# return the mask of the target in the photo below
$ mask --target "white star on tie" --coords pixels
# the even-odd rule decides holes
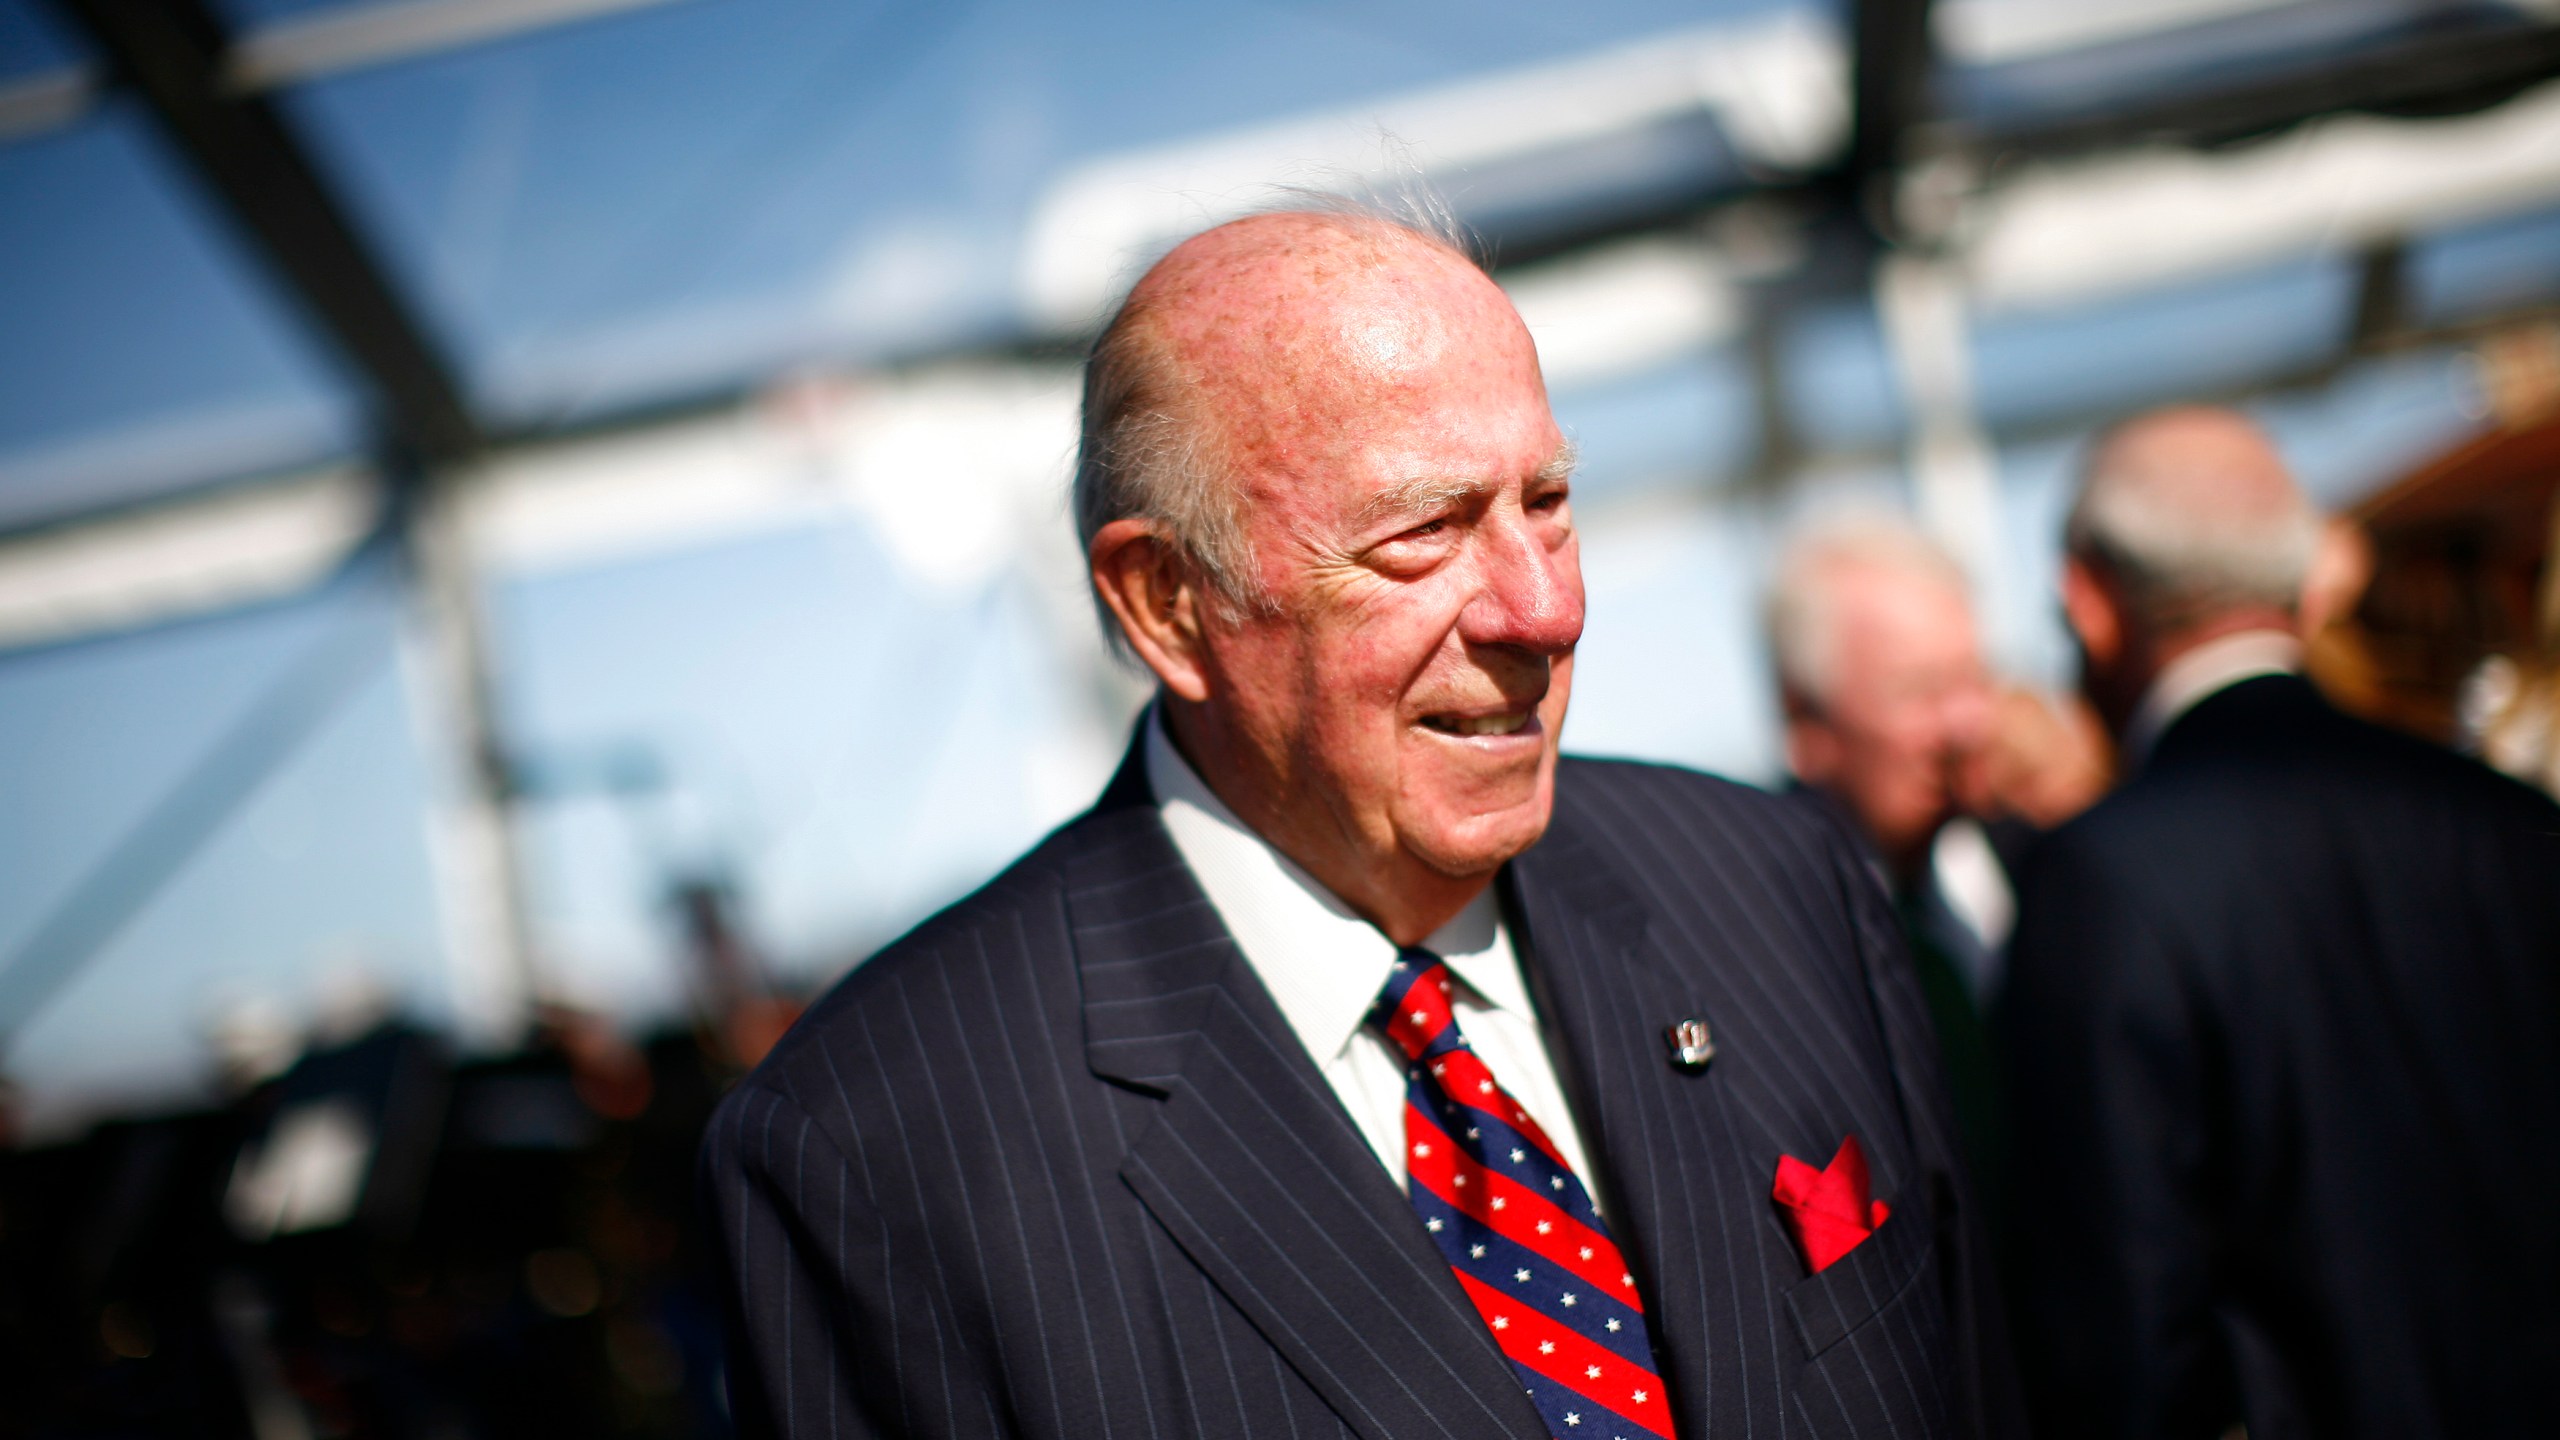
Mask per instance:
[[[1499,1330],[1507,1329],[1510,1323],[1509,1317],[1497,1315],[1491,1321],[1492,1328]]]
[[[1562,1305],[1569,1308],[1575,1306],[1578,1302],[1577,1297],[1574,1293],[1566,1292],[1561,1295],[1560,1299]]]
[[[1410,1019],[1413,1024],[1418,1025],[1426,1024],[1428,1020],[1427,1012],[1420,1010],[1416,1010],[1410,1013]]]
[[[1615,1318],[1610,1318],[1605,1322],[1607,1330],[1614,1333],[1621,1329],[1621,1322]]]
[[[1567,1412],[1563,1418],[1567,1426],[1580,1426],[1581,1420],[1577,1412]]]
[[[1479,1259],[1485,1258],[1486,1247],[1481,1244],[1470,1245],[1470,1258]]]
[[[1562,1176],[1551,1177],[1551,1189],[1560,1191],[1564,1185],[1564,1180]]]
[[[1479,1127],[1469,1126],[1466,1132],[1466,1137],[1471,1140],[1480,1139],[1481,1136]]]
[[[1431,1068],[1433,1075],[1438,1076],[1445,1074],[1445,1063],[1439,1062],[1435,1062]]]
[[[1556,1348],[1554,1342],[1550,1341],[1541,1341],[1539,1345],[1539,1350],[1541,1354],[1552,1354]]]
[[[1648,1400],[1649,1396],[1647,1390],[1638,1389],[1632,1392],[1632,1398],[1635,1403],[1642,1404]]]
[[[1445,994],[1450,993],[1451,985],[1447,979],[1438,982],[1438,989]]]
[[[1531,1277],[1531,1271],[1525,1268],[1515,1269],[1515,1283],[1526,1283]]]
[[[1413,1154],[1417,1157],[1427,1157],[1432,1153],[1429,1143],[1418,1143],[1413,1146]]]
[[[1622,1285],[1632,1287],[1633,1281],[1631,1273],[1622,1273]]]
[[[1515,1147],[1509,1153],[1510,1158],[1514,1164],[1522,1162],[1525,1158],[1525,1150]]]
[[[1462,1173],[1453,1176],[1453,1185],[1460,1187],[1465,1186],[1468,1182],[1468,1177]]]
[[[1495,1210],[1501,1210],[1507,1207],[1507,1201],[1504,1197],[1496,1196],[1491,1200],[1491,1208]]]
[[[1597,1379],[1602,1375],[1602,1368],[1597,1365],[1590,1365],[1586,1367],[1586,1378]]]
[[[1433,1233],[1438,1233],[1445,1227],[1441,1217],[1432,1217],[1426,1220],[1427,1230]]]
[[[1588,1261],[1594,1258],[1594,1250],[1590,1247],[1586,1246],[1579,1249],[1579,1256],[1583,1261]]]
[[[1536,1232],[1543,1235],[1551,1232],[1553,1228],[1552,1222],[1541,1219],[1536,1226]]]
[[[1491,1094],[1495,1087],[1490,1078],[1479,1082],[1478,1088],[1481,1093]]]

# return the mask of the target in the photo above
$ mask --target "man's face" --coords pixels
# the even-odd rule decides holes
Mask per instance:
[[[1988,734],[1990,700],[1969,608],[1961,595],[1929,579],[1872,569],[1851,571],[1834,580],[1831,695],[1816,713],[1793,722],[1790,756],[1801,779],[1830,791],[1848,804],[1890,863],[1907,870],[1955,808],[1964,764]]]
[[[1282,342],[1256,338],[1270,373],[1221,383],[1224,459],[1243,490],[1243,528],[1267,612],[1209,615],[1203,626],[1214,722],[1231,737],[1242,771],[1211,782],[1254,792],[1241,807],[1270,837],[1349,899],[1409,880],[1484,876],[1535,841],[1547,824],[1556,751],[1584,609],[1577,546],[1567,502],[1566,457],[1527,333],[1496,286],[1462,262],[1435,252],[1413,257],[1411,270],[1283,313],[1306,332]]]

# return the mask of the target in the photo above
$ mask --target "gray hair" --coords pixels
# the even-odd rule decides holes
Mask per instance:
[[[1819,708],[1830,700],[1837,678],[1837,591],[1841,577],[1852,572],[1880,572],[1938,585],[1959,597],[1969,597],[1970,585],[1963,568],[1946,549],[1907,519],[1881,511],[1859,510],[1834,514],[1800,530],[1783,548],[1764,604],[1764,626],[1773,666],[1785,703]]]
[[[1267,607],[1247,549],[1236,490],[1210,422],[1182,401],[1187,379],[1155,328],[1144,322],[1151,307],[1133,290],[1103,328],[1088,355],[1082,395],[1080,443],[1073,481],[1072,507],[1080,544],[1088,550],[1101,528],[1123,518],[1143,518],[1159,524],[1217,601],[1244,613]],[[1421,240],[1482,268],[1482,258],[1443,200],[1410,176],[1390,191],[1363,187],[1347,192],[1286,188],[1281,201],[1257,215],[1293,214],[1326,219],[1353,233],[1387,231]],[[1094,596],[1106,639],[1124,657],[1128,641],[1098,589]]]
[[[2106,432],[2094,443],[2063,531],[2067,552],[2106,571],[2119,588],[2132,622],[2155,634],[2168,633],[2235,609],[2265,607],[2295,613],[2321,538],[2322,515],[2283,474],[2270,444],[2265,446],[2264,465],[2237,466],[2258,458],[2223,447],[2182,460],[2120,443],[2148,420],[2206,413],[2170,412],[2164,417],[2142,417]]]

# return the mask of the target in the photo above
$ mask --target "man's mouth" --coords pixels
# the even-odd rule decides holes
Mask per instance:
[[[1445,714],[1423,716],[1420,723],[1425,727],[1441,733],[1459,736],[1505,736],[1517,733],[1527,726],[1535,711],[1525,709],[1517,712],[1480,716],[1465,716]]]

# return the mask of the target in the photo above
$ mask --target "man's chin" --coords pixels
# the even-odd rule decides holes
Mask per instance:
[[[1539,841],[1551,818],[1551,792],[1542,782],[1533,795],[1514,805],[1453,818],[1419,817],[1417,822],[1401,827],[1403,846],[1432,871],[1455,880],[1486,877]]]

